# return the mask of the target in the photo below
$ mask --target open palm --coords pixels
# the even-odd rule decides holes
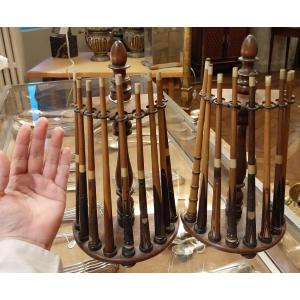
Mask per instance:
[[[66,148],[62,149],[63,135],[63,130],[59,127],[54,129],[50,142],[48,146],[47,156],[44,162],[44,153],[48,122],[45,118],[40,118],[33,131],[26,125],[22,126],[17,136],[15,147],[11,163],[4,154],[0,151],[0,239],[5,238],[13,238],[22,239],[47,249],[51,247],[52,243],[61,223],[66,201],[66,188],[69,174],[70,156],[70,149]]]

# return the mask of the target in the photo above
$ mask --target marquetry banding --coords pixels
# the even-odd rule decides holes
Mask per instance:
[[[135,83],[135,94],[140,94],[140,85],[141,87],[140,83]]]
[[[75,162],[78,163],[79,163],[79,155],[77,153],[75,156]]]
[[[148,218],[142,218],[142,224],[147,224],[148,222]]]
[[[232,72],[232,77],[236,78],[238,75],[238,68],[237,67],[233,67]]]
[[[79,172],[82,173],[86,172],[86,166],[84,165],[79,165]]]
[[[121,168],[121,177],[125,178],[128,177],[128,169],[126,168]]]
[[[230,167],[231,169],[235,169],[237,166],[237,160],[235,159],[230,159]]]
[[[256,173],[256,165],[248,165],[248,174],[253,175],[257,174]]]
[[[221,168],[221,159],[214,159],[214,167],[217,168]]]
[[[208,75],[213,75],[213,65],[210,64],[208,68]]]
[[[251,76],[249,78],[249,86],[251,87],[255,87],[255,83],[256,85],[255,81],[255,77]]]
[[[254,220],[255,218],[255,212],[249,211],[247,214],[248,219],[250,220]]]
[[[280,69],[280,80],[284,80],[286,76],[286,70],[284,69]]]
[[[86,91],[91,91],[92,89],[92,81],[90,80],[86,80]]]
[[[275,158],[275,163],[278,164],[282,164],[283,160],[283,159],[282,155],[276,155]]]
[[[105,87],[105,85],[104,78],[100,77],[99,80],[99,86],[101,87]]]
[[[165,154],[166,156],[170,156],[169,148],[166,148],[165,150]]]
[[[218,73],[217,76],[217,83],[223,83],[223,74],[222,73]]]
[[[88,179],[95,179],[95,171],[88,170]]]
[[[156,80],[161,80],[161,72],[157,72],[156,75]]]
[[[115,77],[116,86],[117,85],[119,86],[122,85],[122,75],[121,74],[116,74]]]
[[[265,76],[265,86],[271,86],[271,78],[273,77],[269,76]]]
[[[138,170],[138,179],[143,180],[141,179],[145,179],[144,171],[140,170]]]

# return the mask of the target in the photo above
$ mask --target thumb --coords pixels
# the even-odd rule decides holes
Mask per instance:
[[[4,191],[8,183],[9,178],[10,164],[10,163],[6,155],[1,151],[0,152],[0,196],[4,194]]]

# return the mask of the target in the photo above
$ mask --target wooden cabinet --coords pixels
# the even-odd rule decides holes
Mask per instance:
[[[225,27],[211,27],[207,28],[197,27],[192,27],[192,49],[191,60],[192,68],[196,71],[197,75],[201,74],[204,64],[205,58],[210,57],[217,68],[220,67],[231,67],[232,64],[236,63],[238,58],[240,55],[240,51],[241,45],[244,39],[249,33],[249,28],[243,27],[235,27],[231,28]]]

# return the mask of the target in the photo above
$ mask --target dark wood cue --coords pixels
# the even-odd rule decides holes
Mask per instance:
[[[192,223],[196,222],[197,208],[198,197],[199,183],[200,168],[201,160],[201,154],[203,137],[203,133],[205,110],[205,102],[204,98],[206,95],[207,82],[208,72],[208,68],[211,60],[206,60],[205,65],[203,80],[201,93],[199,113],[199,116],[197,124],[197,131],[195,148],[194,153],[194,158],[192,172],[192,176],[190,190],[189,200],[187,212],[184,216],[185,221]]]
[[[142,123],[141,119],[143,116],[141,111],[140,92],[140,83],[135,83],[135,96],[136,110],[135,114],[136,120],[136,129],[137,151],[137,163],[138,173],[139,195],[140,217],[140,242],[139,247],[142,252],[150,252],[153,248],[150,237],[149,223],[147,207],[146,186],[145,180],[144,163],[143,143],[142,130]]]
[[[217,242],[221,240],[220,227],[220,216],[221,194],[221,148],[222,128],[221,130],[222,122],[222,92],[223,74],[217,74],[217,97],[216,114],[215,147],[214,170],[214,174],[213,197],[212,208],[211,225],[211,229],[208,235],[209,240],[213,242]]]
[[[147,83],[148,91],[148,96],[149,118],[150,127],[151,145],[151,154],[152,172],[153,190],[154,212],[155,234],[154,238],[154,242],[158,244],[162,244],[166,242],[167,238],[165,233],[164,220],[164,214],[163,210],[164,206],[162,201],[161,192],[160,180],[159,173],[159,167],[157,145],[156,128],[155,111],[153,95],[153,88],[152,77],[151,73],[148,73]]]
[[[92,99],[92,80],[86,80],[86,106],[88,115],[87,118],[87,124],[88,158],[88,170],[87,174],[88,180],[88,193],[89,225],[89,241],[88,246],[90,250],[94,251],[99,250],[102,246],[98,231],[97,208],[96,184],[95,173],[94,141],[93,120],[92,111],[93,113]]]
[[[286,75],[286,70],[281,68],[280,72],[279,91],[279,100],[278,102],[279,106],[278,110],[277,131],[277,141],[275,161],[275,167],[274,188],[272,209],[271,228],[271,232],[276,235],[281,233],[282,229],[283,221],[281,210],[283,208],[285,195],[284,196],[285,184],[283,180],[283,144],[286,140],[284,138],[284,134],[286,134],[283,129],[284,129],[284,115],[285,111],[284,104],[284,91]]]
[[[157,97],[158,119],[159,141],[160,166],[161,189],[162,193],[162,201],[164,205],[163,212],[164,210],[164,224],[166,233],[170,233],[174,231],[175,227],[173,223],[171,223],[171,215],[170,213],[171,201],[175,201],[173,189],[172,174],[168,174],[167,169],[167,156],[170,156],[169,152],[167,131],[166,127],[166,123],[163,105],[163,92],[161,78],[161,73],[157,72],[156,78],[157,92]],[[173,194],[173,199],[169,198]],[[170,188],[172,191],[169,193]],[[176,208],[175,213],[176,215]]]
[[[208,168],[209,156],[210,120],[210,115],[211,105],[210,101],[206,101],[205,106],[205,115],[204,132],[202,150],[201,170],[199,187],[200,187],[199,203],[197,219],[196,223],[194,227],[195,231],[200,234],[206,232],[207,220],[207,199],[208,177]],[[207,93],[207,97],[211,97],[211,92],[213,72],[213,65],[210,65],[208,69]]]
[[[75,112],[74,120],[75,122],[75,134],[74,132],[75,140],[75,178],[76,186],[75,215],[75,227],[78,231],[80,227],[79,222],[79,146],[78,125],[78,113]],[[77,107],[77,90],[76,79],[76,75],[77,74],[73,73],[73,101],[74,109],[78,108]]]
[[[124,244],[122,248],[122,255],[126,257],[132,257],[135,253],[133,232],[132,225],[133,224],[132,219],[130,200],[129,180],[128,173],[128,158],[127,153],[128,149],[126,137],[125,117],[124,108],[124,99],[122,83],[122,75],[118,73],[115,77],[117,97],[118,115],[119,137],[120,160],[121,176],[121,191],[122,195],[123,215],[124,240]]]
[[[113,222],[112,211],[111,191],[110,176],[109,156],[108,141],[108,136],[107,119],[104,117],[107,115],[106,108],[105,83],[103,78],[99,78],[100,96],[100,113],[102,118],[101,121],[101,134],[102,156],[102,163],[103,185],[104,213],[104,237],[103,239],[104,243],[103,254],[107,257],[113,257],[117,252],[114,240]]]
[[[238,68],[234,67],[232,70],[232,97],[231,120],[231,127],[230,150],[230,159],[229,182],[229,189],[227,207],[227,231],[225,240],[228,247],[234,248],[238,246],[239,242],[237,235],[237,218],[236,209],[237,193],[236,189],[237,181],[237,114],[238,116],[237,107],[237,86]]]
[[[255,109],[255,98],[256,86],[255,77],[250,74],[249,79],[249,105],[248,118],[249,122],[248,131],[248,173],[247,196],[246,225],[245,234],[243,240],[244,245],[250,248],[254,248],[257,244],[256,231],[256,206],[255,191],[256,187],[255,184],[256,170],[255,147],[255,111],[250,109]]]
[[[78,122],[79,154],[79,222],[80,226],[79,233],[79,239],[83,242],[89,240],[88,209],[87,185],[86,170],[86,163],[85,148],[84,125],[84,118],[82,114],[78,114]],[[82,101],[82,94],[81,79],[76,79],[77,91],[77,101],[78,109],[82,110],[83,106]]]
[[[258,236],[259,240],[265,243],[271,243],[272,239],[270,224],[270,178],[271,156],[271,120],[270,109],[267,108],[271,106],[271,76],[265,76],[265,98],[264,121],[264,166],[263,189],[263,198],[262,209],[261,226],[261,230]]]
[[[288,150],[289,138],[289,134],[290,116],[291,108],[290,106],[292,102],[293,92],[294,79],[295,75],[295,70],[291,70],[287,72],[287,80],[286,87],[287,91],[286,98],[290,105],[288,105],[285,109],[285,127],[283,130],[283,135],[286,139],[286,141],[282,144],[284,145],[283,154],[283,184],[284,182],[283,189],[284,187],[283,195],[285,195],[286,169],[287,171],[287,158]],[[283,225],[285,221],[284,218],[284,205],[285,207],[284,201],[281,201],[281,210],[280,208],[281,216],[281,221]]]

